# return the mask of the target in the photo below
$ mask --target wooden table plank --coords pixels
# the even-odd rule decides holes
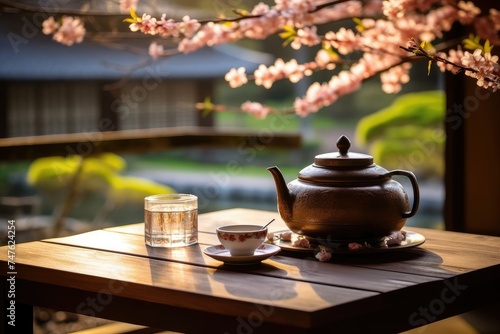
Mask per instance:
[[[241,209],[232,209],[201,215],[199,221],[199,244],[187,247],[170,249],[147,247],[144,242],[144,224],[116,227],[69,237],[16,245],[16,285],[20,292],[15,294],[18,301],[71,311],[85,299],[103,295],[103,291],[113,291],[113,302],[97,316],[175,330],[197,332],[202,327],[221,332],[241,331],[239,320],[258,314],[262,320],[258,325],[259,331],[266,332],[312,333],[331,332],[332,328],[343,332],[360,330],[368,323],[385,332],[397,332],[453,315],[500,300],[500,238],[407,227],[423,235],[428,239],[422,246],[390,252],[336,256],[328,263],[317,262],[309,253],[282,252],[258,265],[237,267],[224,265],[202,254],[203,248],[218,242],[214,232],[217,225],[246,222],[263,224],[275,217],[271,230],[287,228],[276,212]],[[434,310],[431,320],[418,312],[423,309]],[[7,258],[6,246],[0,249],[0,259],[4,264]],[[57,294],[67,296],[69,300],[50,298]]]
[[[200,233],[200,244],[179,248],[153,248],[145,245],[143,236],[101,230],[70,237],[44,240],[47,242],[92,249],[110,251],[124,254],[210,267],[268,276],[272,277],[292,279],[314,283],[378,292],[388,292],[410,287],[426,282],[436,281],[439,279],[418,275],[411,275],[403,273],[388,273],[384,271],[367,268],[331,263],[322,263],[311,257],[307,259],[293,258],[277,255],[264,261],[264,266],[228,266],[203,254],[203,249],[217,241],[217,237],[212,234]]]
[[[424,275],[434,277],[447,278],[453,276],[457,273],[463,273],[482,268],[498,265],[498,254],[500,254],[500,237],[469,234],[413,227],[407,226],[406,229],[422,234],[426,237],[426,242],[419,247],[391,252],[358,256],[357,255],[336,257],[331,261],[338,263],[382,270],[386,270],[416,275]],[[217,226],[224,224],[235,224],[241,221],[242,217],[250,217],[251,223],[266,222],[272,219],[276,219],[270,227],[270,231],[286,229],[286,225],[277,212],[236,208],[199,215],[199,231],[214,231]],[[134,224],[132,225],[106,229],[110,231],[143,235],[144,224]]]
[[[242,313],[252,312],[257,304],[273,308],[273,314],[268,317],[267,321],[287,324],[301,327],[311,325],[314,320],[316,326],[338,317],[347,317],[352,311],[352,303],[357,300],[357,313],[368,312],[381,302],[379,294],[367,291],[349,289],[288,279],[280,279],[268,276],[214,269],[205,267],[126,255],[77,247],[72,247],[45,242],[35,242],[17,245],[17,279],[82,290],[97,293],[112,286],[117,290],[117,295],[122,297],[211,313],[237,316]],[[320,315],[335,308],[334,314],[327,319],[322,319]],[[6,261],[6,252],[0,252],[0,260]]]
[[[500,267],[497,259],[495,267],[487,268],[491,263],[482,264],[482,261],[470,262],[468,267],[459,272],[442,267],[442,259],[432,252],[418,248],[403,250],[390,254],[378,254],[356,255],[344,257],[335,257],[331,263],[321,263],[312,258],[312,254],[307,259],[292,258],[288,256],[275,256],[264,262],[266,266],[250,268],[251,272],[255,274],[301,280],[318,284],[325,284],[342,287],[372,291],[383,293],[383,302],[378,308],[383,309],[402,310],[406,300],[422,300],[423,305],[429,303],[428,296],[438,295],[452,284],[469,287],[475,284],[489,284],[495,280],[499,280]],[[205,247],[204,242],[211,244],[217,242],[216,235],[209,233],[200,233],[200,244],[195,247],[176,249],[148,248],[144,244],[143,236],[138,228],[142,224],[135,224],[135,231],[141,234],[114,233],[115,229],[97,233],[112,233],[112,237],[105,234],[99,237],[93,234],[54,240],[58,242],[83,247],[92,247],[114,251],[123,251],[142,256],[151,256],[167,260],[174,258],[182,258],[192,264],[203,265],[203,260],[207,265],[216,266],[218,262],[200,254],[201,250]],[[118,237],[116,245],[134,245],[132,250],[126,249],[122,246],[105,245],[105,240],[112,240]],[[479,268],[484,268],[486,275],[477,277],[474,271]],[[190,256],[179,256],[184,253]],[[468,256],[474,256],[473,252]],[[205,260],[199,257],[204,256]]]
[[[412,273],[416,275],[427,275],[437,277],[448,278],[460,274],[464,274],[482,269],[485,275],[492,275],[491,279],[500,278],[500,267],[498,254],[500,253],[500,237],[480,236],[458,233],[452,233],[450,238],[446,237],[449,232],[436,230],[417,228],[412,227],[411,230],[426,236],[426,242],[420,246],[404,252],[395,252],[388,254],[375,254],[371,256],[344,258],[336,259],[341,263],[345,263],[384,270]],[[484,240],[484,245],[479,244],[477,240]]]
[[[291,258],[287,256],[277,256],[265,261],[263,266],[236,268],[224,266],[212,259],[202,255],[201,251],[206,245],[203,241],[208,237],[208,244],[217,240],[213,234],[200,233],[202,243],[194,246],[174,249],[154,248],[146,247],[142,235],[138,235],[126,233],[116,233],[112,231],[96,231],[76,236],[45,241],[72,245],[74,247],[91,247],[107,249],[116,252],[124,252],[136,256],[151,257],[169,262],[173,258],[196,265],[217,268],[217,272],[232,271],[274,277],[278,279],[283,278],[305,282],[311,282],[318,286],[324,284],[363,290],[372,290],[380,291],[382,299],[378,299],[376,308],[364,319],[370,318],[372,322],[381,322],[381,326],[388,326],[388,322],[397,329],[407,327],[409,317],[415,314],[416,309],[414,305],[427,305],[435,300],[435,296],[439,296],[453,285],[454,281],[447,282],[421,275],[405,274],[377,269],[352,266],[348,263],[343,265],[335,263],[321,263],[314,260]],[[441,316],[451,315],[465,311],[463,304],[456,303],[447,307]],[[486,279],[484,283],[484,289],[479,291],[467,285],[468,295],[479,296],[485,291],[495,292]],[[462,298],[468,298],[466,303],[472,307],[480,302],[469,297],[461,290]],[[458,286],[463,286],[464,279],[460,278]],[[391,314],[399,320],[392,319]],[[300,322],[307,321],[302,317]]]

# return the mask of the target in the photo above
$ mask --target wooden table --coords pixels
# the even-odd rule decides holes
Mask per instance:
[[[278,333],[360,332],[373,327],[377,333],[391,333],[413,328],[476,308],[500,301],[500,238],[410,227],[406,229],[425,235],[427,241],[421,246],[382,253],[335,256],[328,262],[318,262],[312,254],[283,251],[260,264],[247,266],[228,266],[203,254],[205,247],[219,243],[213,231],[220,224],[246,222],[262,224],[276,217],[271,230],[278,230],[285,227],[277,213],[245,209],[233,209],[199,215],[199,245],[173,249],[151,248],[144,245],[143,223],[105,229],[68,237],[18,244],[15,249],[15,275],[8,274],[8,247],[0,247],[0,256],[3,293],[2,318],[6,318],[10,301],[15,300],[16,326],[31,325],[32,305],[182,332],[207,333],[252,333],[269,332]],[[15,299],[6,297],[12,288],[7,278],[15,276]]]

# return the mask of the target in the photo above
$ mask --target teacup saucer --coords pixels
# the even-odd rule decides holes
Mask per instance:
[[[282,249],[276,245],[266,244],[262,244],[255,252],[253,255],[241,256],[232,256],[228,250],[224,246],[220,245],[210,246],[204,249],[204,253],[208,256],[225,263],[229,265],[246,265],[259,263],[264,260],[278,253]]]

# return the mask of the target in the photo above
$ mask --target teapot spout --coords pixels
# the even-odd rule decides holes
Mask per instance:
[[[293,198],[292,194],[290,192],[282,174],[277,166],[267,168],[268,171],[270,171],[274,179],[276,188],[277,195],[278,209],[280,215],[285,222],[291,221],[292,216]]]

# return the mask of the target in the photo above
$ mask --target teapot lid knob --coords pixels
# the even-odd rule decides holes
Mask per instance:
[[[349,149],[351,145],[351,144],[348,138],[344,135],[342,135],[337,141],[337,145],[336,145],[339,151],[341,156],[343,156],[347,155]]]
[[[318,155],[315,158],[315,166],[332,167],[364,167],[369,166],[373,164],[373,157],[369,155],[358,153],[348,152],[351,146],[350,140],[343,134],[337,141],[338,152],[327,153]]]

